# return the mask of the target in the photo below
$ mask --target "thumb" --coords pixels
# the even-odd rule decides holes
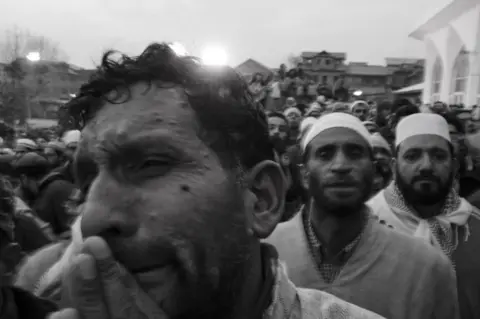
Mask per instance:
[[[48,315],[47,319],[80,319],[80,317],[77,311],[69,308],[70,309],[64,309],[60,311]]]

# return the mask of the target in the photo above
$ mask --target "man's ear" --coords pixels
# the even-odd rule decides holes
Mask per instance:
[[[286,181],[279,164],[273,161],[268,160],[259,163],[251,169],[248,178],[248,187],[253,197],[253,205],[251,222],[249,226],[257,238],[266,238],[271,234],[281,219],[284,211],[286,192]]]

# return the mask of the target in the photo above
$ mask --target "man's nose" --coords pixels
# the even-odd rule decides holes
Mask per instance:
[[[331,169],[334,172],[340,174],[344,174],[350,172],[352,168],[350,161],[345,155],[343,151],[338,151],[332,160]]]
[[[419,170],[422,172],[431,172],[433,168],[432,161],[429,155],[425,153],[421,160]]]
[[[91,236],[109,237],[110,236],[129,237],[134,235],[138,228],[138,219],[133,212],[134,195],[134,191],[117,181],[106,173],[100,173],[94,180],[89,189],[82,211],[82,222],[81,227],[84,238]]]

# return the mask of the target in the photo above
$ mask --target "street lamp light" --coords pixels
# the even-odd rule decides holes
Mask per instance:
[[[41,56],[39,52],[33,51],[31,52],[29,52],[26,56],[27,60],[29,60],[31,62],[37,62],[41,60]]]
[[[222,47],[212,46],[204,49],[202,56],[202,60],[204,64],[214,66],[221,66],[226,65],[228,61],[228,57],[226,52]]]

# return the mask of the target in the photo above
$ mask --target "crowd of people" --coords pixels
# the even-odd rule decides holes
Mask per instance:
[[[103,319],[177,318],[348,319],[476,319],[480,318],[480,254],[480,155],[479,109],[467,110],[440,103],[418,106],[407,100],[377,103],[325,95],[313,88],[303,99],[283,85],[266,91],[260,75],[247,82],[229,67],[207,67],[194,58],[177,55],[168,44],[153,43],[138,57],[123,56],[115,59],[112,52],[105,54],[96,72],[66,107],[75,126],[60,137],[47,141],[18,138],[14,147],[0,149],[0,318]],[[275,78],[281,78],[290,71],[281,68]]]

